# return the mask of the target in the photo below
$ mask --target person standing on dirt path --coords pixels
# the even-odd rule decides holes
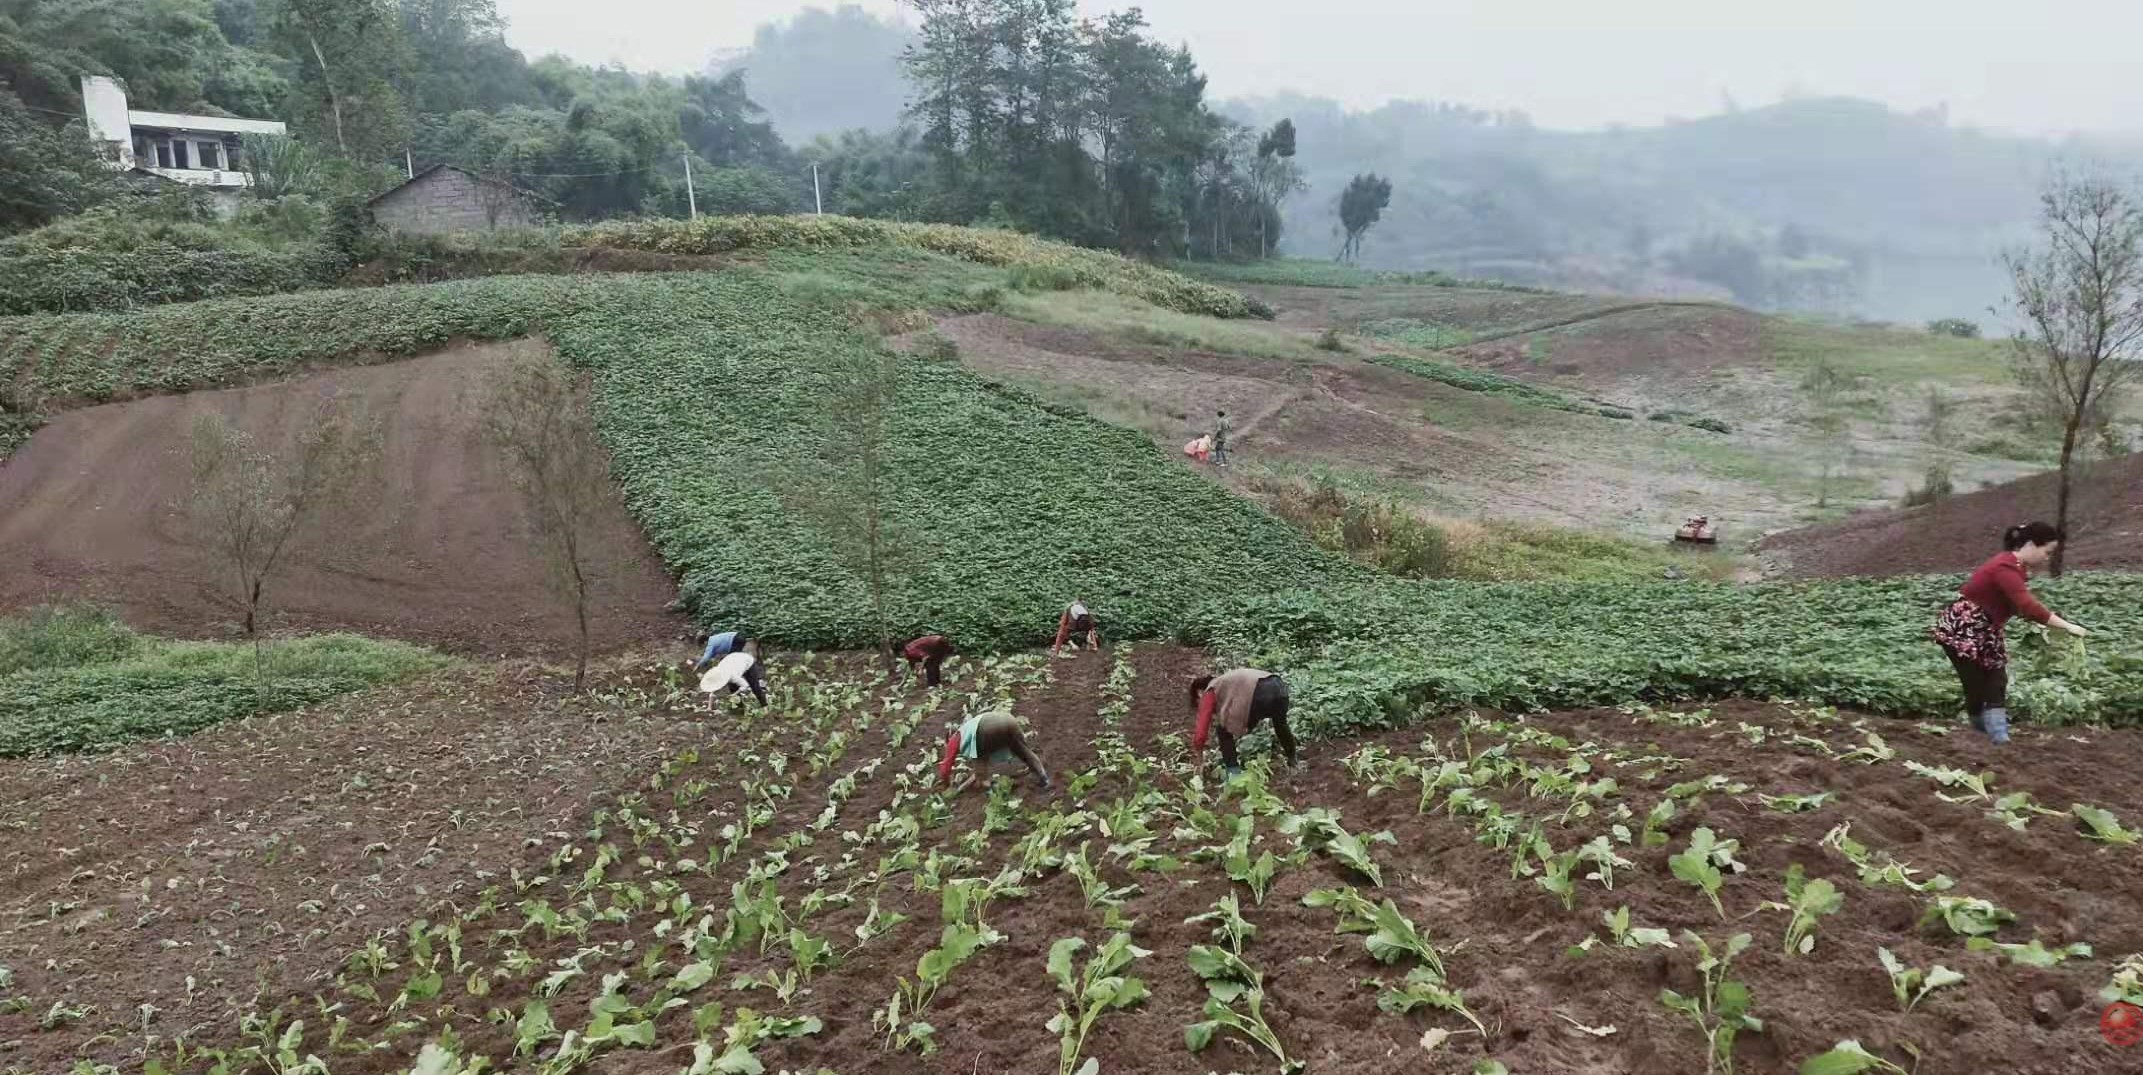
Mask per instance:
[[[994,712],[970,717],[946,738],[938,769],[939,787],[949,785],[956,761],[966,759],[976,762],[978,767],[990,763],[1017,760],[1025,764],[1039,781],[1042,789],[1047,792],[1052,786],[1047,771],[1028,746],[1017,719],[1008,713]],[[952,793],[957,797],[976,781],[976,774],[970,774]]]
[[[1051,652],[1051,657],[1058,657],[1067,641],[1075,635],[1083,636],[1085,649],[1099,649],[1098,622],[1082,600],[1075,600],[1062,612]]]
[[[707,706],[711,711],[715,696],[724,692],[731,696],[750,690],[763,708],[769,704],[758,659],[752,652],[736,651],[725,656],[700,679],[699,690],[707,695]]]
[[[914,679],[919,669],[927,686],[936,687],[940,685],[940,669],[943,663],[954,651],[947,637],[940,634],[930,634],[911,640],[899,649],[898,653],[907,663],[910,680]]]
[[[1227,450],[1232,424],[1225,410],[1218,410],[1215,429],[1211,436],[1210,459],[1215,467],[1225,467],[1227,462]]]
[[[704,645],[703,653],[691,668],[694,674],[701,673],[715,662],[737,652],[747,652],[756,655],[758,651],[757,642],[741,632],[734,630],[711,635],[703,632],[696,637],[695,641]]]
[[[1255,668],[1242,668],[1216,676],[1200,676],[1189,685],[1189,702],[1197,711],[1191,746],[1195,758],[1201,761],[1209,732],[1217,729],[1223,762],[1230,777],[1241,771],[1236,742],[1262,722],[1271,721],[1275,737],[1291,767],[1297,764],[1297,747],[1288,719],[1290,702],[1287,684],[1279,675]]]
[[[2003,550],[1978,567],[1960,589],[1960,596],[1943,610],[1930,634],[1950,660],[1960,680],[1971,725],[1997,745],[2009,743],[2008,716],[2006,711],[2007,659],[2004,625],[2013,617],[2021,617],[2083,638],[2087,630],[2052,613],[2031,594],[2026,581],[2028,569],[2046,563],[2065,536],[2061,529],[2043,522],[2032,522],[2009,528],[2003,535]]]

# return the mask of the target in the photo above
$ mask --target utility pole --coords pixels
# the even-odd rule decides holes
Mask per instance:
[[[696,193],[693,187],[692,173],[690,161],[690,153],[688,152],[682,156],[683,160],[688,199],[688,210],[690,219],[695,220],[697,216],[696,205]]]
[[[812,169],[814,191],[815,215],[823,215],[823,205],[820,187],[818,166],[817,162],[812,162]]]

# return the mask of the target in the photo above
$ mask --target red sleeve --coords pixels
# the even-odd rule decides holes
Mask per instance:
[[[910,642],[902,649],[902,656],[907,660],[912,662],[924,659],[922,638]]]
[[[947,737],[938,769],[939,782],[941,786],[949,784],[959,747],[959,733],[955,732]]]
[[[1203,750],[1208,737],[1216,702],[1216,695],[1209,690],[1201,694],[1198,708],[1191,747],[1195,753]]]
[[[1053,648],[1060,649],[1065,643],[1069,635],[1071,624],[1070,611],[1068,607],[1061,614]]]
[[[2047,624],[2052,614],[2032,595],[2027,585],[2021,566],[2012,564],[2005,566],[1995,574],[1994,581],[2017,615],[2037,623]]]

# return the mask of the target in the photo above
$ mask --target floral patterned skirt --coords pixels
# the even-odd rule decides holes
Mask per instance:
[[[1931,631],[1932,638],[1949,653],[1974,663],[1990,671],[1999,671],[2006,668],[2007,658],[2005,641],[2001,632],[1994,627],[1983,609],[1970,599],[1960,598],[1944,608]]]

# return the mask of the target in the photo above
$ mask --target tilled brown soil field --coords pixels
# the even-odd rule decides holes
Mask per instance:
[[[1795,576],[1886,575],[1968,571],[2000,549],[2000,535],[2007,527],[2034,520],[2053,520],[2057,501],[2057,475],[2051,472],[1957,496],[1920,508],[1867,512],[1835,523],[1789,531],[1766,538],[1758,548]],[[2143,571],[2143,453],[2106,461],[2090,469],[2073,493],[2071,530],[2076,535],[2066,552],[2068,567]]]
[[[184,638],[227,634],[243,611],[187,512],[191,426],[197,414],[221,413],[272,452],[294,442],[322,399],[336,397],[377,423],[383,440],[380,461],[357,497],[309,525],[269,585],[270,626],[283,631],[351,630],[485,655],[554,652],[573,638],[573,618],[546,586],[548,570],[498,451],[482,440],[475,402],[493,373],[517,350],[544,346],[527,342],[459,347],[425,358],[337,370],[256,387],[150,398],[63,412],[0,465],[0,612],[62,599],[89,598],[116,606],[135,627]],[[606,649],[677,635],[682,620],[666,611],[675,587],[620,502],[601,523],[604,540],[590,631]]]
[[[2137,733],[2027,728],[2000,751],[1959,730],[1772,705],[1441,718],[1413,730],[1307,746],[1305,767],[1219,789],[1184,761],[1184,682],[1207,664],[1199,651],[1141,647],[1072,659],[958,663],[942,694],[892,688],[854,661],[776,660],[774,709],[739,708],[687,723],[656,672],[620,670],[600,690],[615,718],[578,703],[521,717],[508,690],[422,738],[450,745],[429,761],[410,735],[364,736],[376,760],[354,764],[316,715],[221,730],[193,744],[0,769],[0,785],[38,828],[8,896],[0,954],[29,1003],[0,1018],[0,1066],[48,1072],[79,1053],[121,1065],[187,1026],[193,1047],[243,1048],[243,1011],[305,1018],[292,1042],[336,1072],[404,1072],[427,1041],[511,1070],[675,1073],[753,1057],[767,1071],[1032,1073],[1059,1067],[1051,946],[1080,937],[1072,972],[1119,928],[1148,954],[1116,972],[1143,981],[1144,999],[1099,1014],[1078,1050],[1106,1072],[1277,1071],[1280,1059],[1227,1028],[1195,1056],[1184,1044],[1209,995],[1187,956],[1217,941],[1205,915],[1231,894],[1251,928],[1239,958],[1261,975],[1261,1012],[1278,1046],[1313,1072],[1462,1072],[1491,1057],[1514,1072],[1703,1072],[1706,1036],[1658,995],[1702,991],[1686,929],[1720,946],[1735,932],[1752,936],[1726,976],[1746,984],[1763,1027],[1734,1041],[1736,1071],[1783,1073],[1845,1038],[1918,1073],[2143,1071],[2143,1054],[2100,1039],[2098,995],[2121,958],[2143,950],[2142,848],[2086,840],[2068,806],[2086,803],[2143,822],[2143,792],[2131,778]],[[1057,781],[1050,794],[1019,778],[948,804],[924,790],[945,726],[1006,698]],[[100,817],[91,788],[155,780],[142,769],[229,740],[234,756],[185,762],[202,775],[257,758],[226,808],[183,827]],[[1443,986],[1481,1023],[1432,1005],[1401,1015],[1379,1009],[1379,988],[1428,972],[1416,954],[1380,964],[1332,907],[1304,905],[1311,891],[1347,889],[1398,912],[1440,953]],[[2036,968],[1922,920],[1939,896],[1981,898],[2015,916],[1992,934],[2003,945],[2090,943],[2095,953]],[[1812,950],[1787,952],[1784,884],[1790,865],[1835,885],[1843,905],[1816,920]],[[872,1018],[962,928],[988,935],[917,1010],[907,1003],[890,1029]],[[1700,826],[1739,845],[1720,865],[1719,908],[1668,867]],[[1915,968],[1940,963],[1967,976],[1901,1012],[1876,948]],[[1222,851],[1247,818],[1246,850],[1281,862],[1265,892],[1227,878]],[[1382,874],[1378,884],[1332,850],[1314,808],[1332,811]],[[298,842],[338,849],[331,864],[267,861],[298,813],[311,816]],[[1570,870],[1570,907],[1540,882],[1552,861],[1590,845],[1613,857]],[[230,1000],[181,1002],[215,970]],[[1602,915],[1625,907],[1635,946],[1617,943]],[[1934,779],[1950,771],[1984,776],[1985,795]],[[95,1011],[38,1028],[54,1002]],[[246,898],[281,873],[276,901]]]

